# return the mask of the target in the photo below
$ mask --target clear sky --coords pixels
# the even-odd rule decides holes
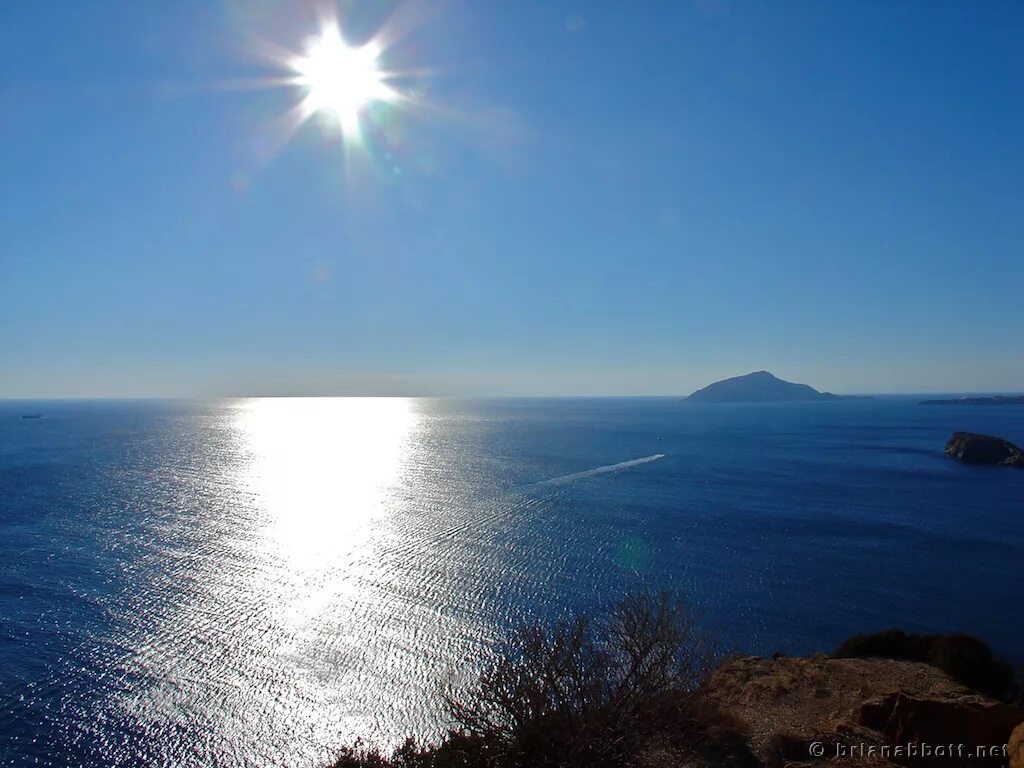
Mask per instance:
[[[310,5],[282,0],[176,0],[172,2],[11,2],[0,3],[0,396],[331,394],[675,394],[758,368],[836,392],[1024,391],[1024,3],[1010,2],[482,2],[386,4],[373,0],[340,10],[348,42],[362,43],[384,28],[389,44],[379,58],[402,102],[371,104],[360,117],[361,139],[346,142],[330,116],[319,112],[284,142],[281,117],[303,96],[297,86],[261,87],[288,74],[266,55],[274,46],[299,52],[319,25]]]

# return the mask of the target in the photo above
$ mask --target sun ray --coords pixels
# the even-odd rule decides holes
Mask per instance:
[[[319,35],[308,41],[303,54],[292,59],[288,64],[295,74],[292,82],[305,94],[300,106],[306,119],[318,113],[325,113],[336,121],[346,141],[356,139],[360,134],[360,115],[372,102],[397,100],[398,93],[388,84],[388,74],[380,68],[379,61],[381,50],[373,40],[357,48],[346,43],[336,22],[329,21],[322,26]]]
[[[428,95],[431,81],[439,71],[408,60],[408,51],[396,51],[392,49],[438,11],[418,4],[401,3],[370,36],[353,40],[332,2],[314,2],[316,17],[311,33],[300,46],[287,46],[262,36],[250,38],[248,46],[255,56],[274,69],[267,76],[236,81],[240,90],[265,87],[286,89],[293,97],[286,109],[253,141],[252,159],[261,166],[279,153],[306,123],[315,123],[328,140],[337,140],[342,152],[344,171],[349,186],[362,181],[353,177],[363,155],[376,162],[362,168],[384,172],[392,178],[411,151],[405,140],[408,134],[403,118],[414,115],[450,118],[447,111],[432,103]]]

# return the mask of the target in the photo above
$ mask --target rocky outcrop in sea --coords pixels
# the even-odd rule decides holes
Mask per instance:
[[[1024,468],[1024,455],[1019,447],[1005,439],[993,436],[964,432],[955,432],[947,443],[945,449],[945,453],[952,457],[971,464],[991,464],[1012,466],[1018,468]]]

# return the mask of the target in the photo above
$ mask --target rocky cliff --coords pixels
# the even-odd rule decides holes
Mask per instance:
[[[709,701],[731,717],[758,761],[764,766],[805,765],[842,766],[1010,766],[1009,742],[1015,732],[1014,749],[1024,733],[1024,709],[980,694],[953,681],[944,671],[922,662],[873,658],[837,658],[818,655],[802,658],[780,656],[770,659],[746,656],[733,658],[717,668],[702,687]],[[1024,768],[1018,755],[1014,768]]]

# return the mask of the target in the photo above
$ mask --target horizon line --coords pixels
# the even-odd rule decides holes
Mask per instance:
[[[478,400],[501,399],[510,400],[549,399],[688,399],[691,393],[651,394],[610,393],[594,394],[413,394],[347,393],[343,394],[241,394],[219,395],[54,395],[36,396],[30,395],[0,396],[0,402],[125,401],[201,401],[267,399],[389,399],[393,398],[443,400]],[[842,398],[865,398],[910,397],[944,395],[970,397],[975,396],[1023,396],[1024,391],[992,390],[922,390],[917,391],[861,392],[843,393],[829,392]],[[782,402],[820,402],[815,400],[805,401],[736,401],[740,404]]]

